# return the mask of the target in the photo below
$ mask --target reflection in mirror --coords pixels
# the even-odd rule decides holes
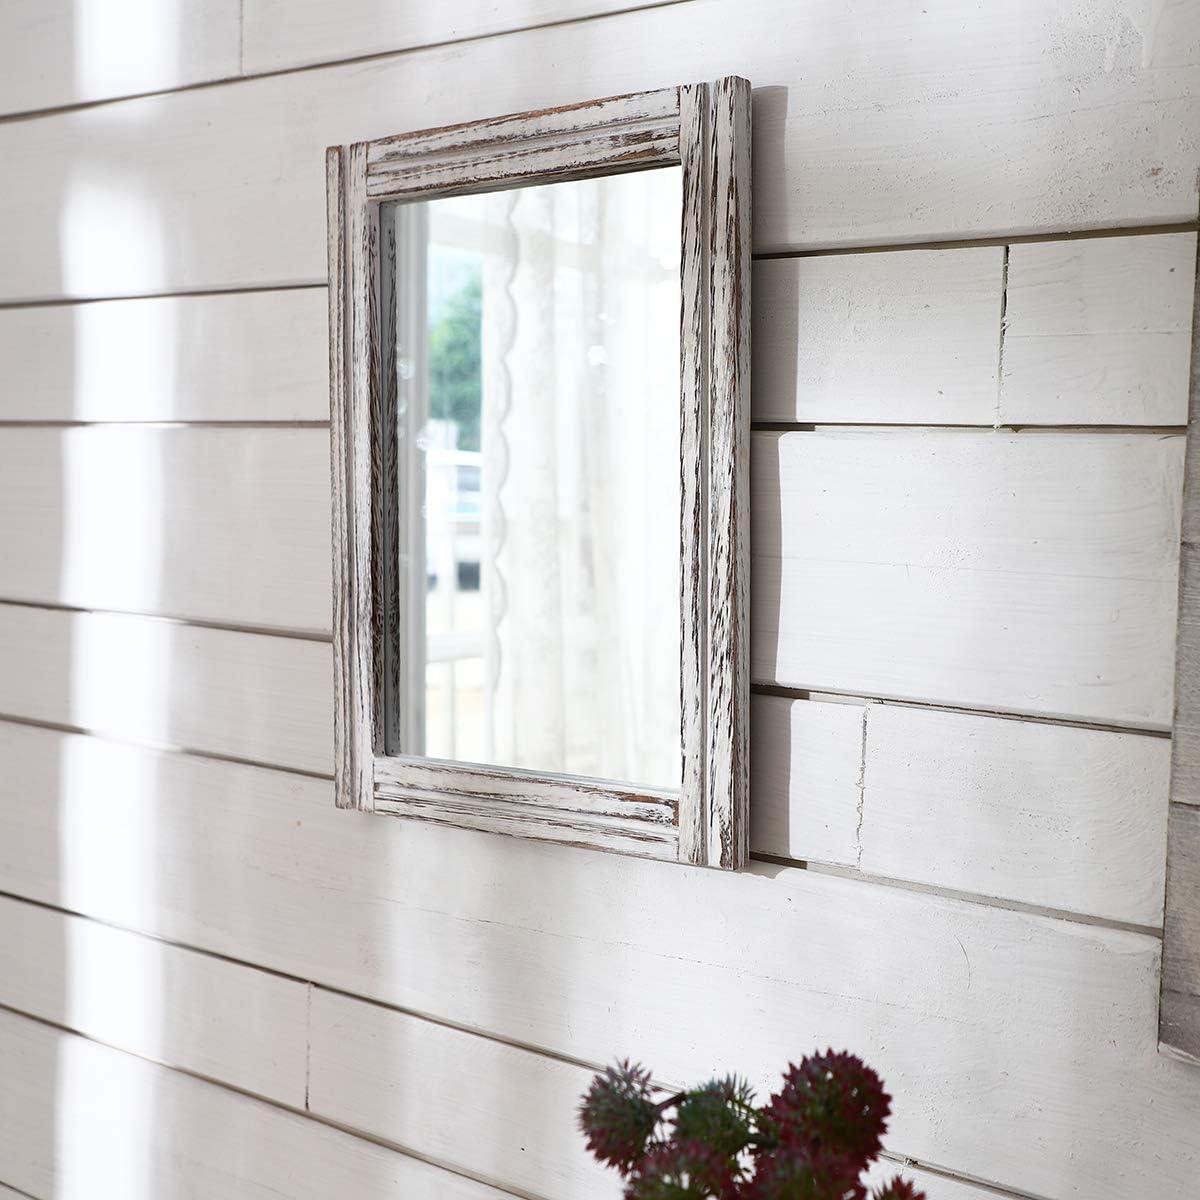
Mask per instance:
[[[396,245],[384,282],[394,292],[399,493],[400,659],[394,716],[400,753],[674,788],[680,785],[680,457],[679,366],[681,169],[671,168],[384,207],[384,246]]]

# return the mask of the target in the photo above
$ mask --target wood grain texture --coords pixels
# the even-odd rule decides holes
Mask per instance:
[[[326,302],[323,289],[141,299],[0,310],[0,359],[5,363],[5,386],[0,391],[0,421],[325,421],[328,417],[326,374]]]
[[[182,0],[7,0],[0,10],[0,115],[98,101],[232,77],[239,73],[240,13],[238,0],[208,0],[201,6]]]
[[[329,782],[11,727],[3,729],[3,760],[20,770],[0,776],[0,878],[3,888],[207,949],[240,955],[298,976],[585,1061],[602,1062],[621,1052],[646,1060],[668,1082],[735,1068],[770,1087],[784,1058],[820,1044],[865,1046],[898,1099],[889,1143],[900,1152],[1029,1193],[1123,1200],[1149,1186],[1167,1195],[1185,1194],[1195,1176],[1194,1116],[1200,1109],[1200,1075],[1155,1053],[1159,954],[1158,939],[762,864],[743,872],[702,871],[414,822],[386,821],[334,811]],[[88,870],[66,869],[78,853]]]
[[[1003,246],[766,260],[754,264],[754,420],[766,422],[839,422],[951,424],[991,424],[995,421],[1004,259]]]
[[[258,627],[325,633],[330,625],[327,474],[327,432],[323,429],[163,428],[107,425],[71,428],[0,427],[0,599],[147,613]]]
[[[753,436],[753,670],[755,679],[805,689],[919,700],[1166,729],[1169,723],[1182,438],[1118,434],[820,430]]]
[[[5,1087],[0,1093],[0,1173],[15,1186],[37,1196],[92,1194],[119,1196],[218,1196],[236,1200],[264,1200],[285,1195],[291,1200],[323,1200],[336,1194],[371,1200],[504,1200],[505,1193],[223,1088],[7,1012],[0,1012],[0,1058],[5,1064]]]
[[[693,0],[596,21],[552,27],[356,64],[150,98],[0,127],[0,152],[10,184],[0,196],[0,300],[94,297],[322,281],[325,277],[323,148],[418,128],[718,77],[732,69],[753,79],[756,89],[755,250],[766,251],[1109,227],[1195,219],[1200,32],[1187,5],[1166,6],[1153,34],[1154,70],[1143,70],[1136,36],[1141,0],[1123,0],[1083,13],[1025,0],[1001,8],[974,0],[937,0],[922,13],[919,38],[902,6],[882,6],[865,25],[858,10],[829,1],[780,14],[779,0]],[[512,63],[537,63],[537,70],[512,70]]]
[[[466,192],[534,182],[553,182],[678,163],[680,155],[680,105],[678,88],[668,88],[402,134],[372,141],[368,152],[367,195],[378,198],[416,198],[447,191]]]
[[[213,1078],[300,1109],[305,1107],[308,997],[305,985],[73,915],[0,896],[0,1005],[52,1022],[126,1051]]]
[[[682,199],[680,358],[680,596],[681,630],[680,679],[682,763],[679,813],[679,856],[682,862],[704,863],[708,855],[708,822],[703,797],[707,794],[708,634],[709,627],[706,534],[708,527],[709,480],[710,374],[708,319],[709,246],[707,192],[710,108],[706,83],[679,88]]]
[[[1002,377],[999,406],[1000,421],[1010,424],[1113,424],[1180,425],[1186,423],[1196,234],[1184,233],[1143,237],[1084,239],[1054,243],[1013,245],[1009,250]]]
[[[328,150],[331,406],[333,415],[334,579],[338,595],[334,635],[337,804],[344,808],[384,808],[393,815],[664,857],[736,870],[748,856],[747,642],[750,235],[750,88],[745,79],[726,79],[386,137]],[[403,716],[397,709],[397,662],[413,634],[404,628],[397,586],[400,530],[412,519],[400,511],[394,378],[395,296],[379,235],[379,202],[443,192],[469,192],[503,183],[534,183],[669,163],[683,165],[681,361],[682,587],[683,787],[679,804],[660,793],[512,772],[395,759]]]
[[[331,379],[331,423],[338,429],[333,470],[334,537],[332,546],[338,619],[333,630],[335,701],[335,796],[338,807],[371,810],[374,802],[373,756],[382,749],[382,681],[377,672],[382,664],[382,633],[376,596],[381,554],[375,487],[379,421],[377,253],[378,217],[367,201],[367,146],[361,143],[327,152],[330,205],[330,369],[341,376]]]
[[[375,759],[375,810],[470,828],[675,860],[678,853],[678,795],[602,780],[542,775],[513,768],[478,766],[420,758],[395,756]]]
[[[648,6],[661,0],[510,0],[501,6],[489,0],[445,0],[435,5],[401,5],[371,0],[342,0],[334,10],[323,0],[243,0],[243,68],[248,74],[309,64],[333,62],[369,55],[494,35],[521,28],[588,18]]]
[[[690,860],[734,870],[745,865],[749,844],[749,753],[748,730],[749,640],[749,573],[750,269],[751,198],[750,193],[750,84],[742,78],[717,79],[689,100],[708,109],[700,127],[707,146],[702,156],[689,155],[683,170],[703,168],[697,187],[705,213],[700,236],[708,240],[702,261],[701,296],[708,296],[708,309],[701,320],[701,337],[707,337],[707,359],[699,379],[684,366],[684,411],[697,409],[687,390],[698,382],[706,389],[702,485],[708,491],[702,501],[704,566],[696,583],[706,589],[705,682],[699,693],[706,705],[705,746],[704,856]],[[681,337],[695,336],[694,321],[685,310]],[[694,190],[685,178],[685,205]],[[694,211],[685,206],[685,220]]]
[[[326,774],[332,774],[332,724],[330,704],[330,647],[324,643],[186,626],[171,622],[111,614],[74,613],[0,604],[0,713],[24,719],[91,729],[112,737],[230,756]]]

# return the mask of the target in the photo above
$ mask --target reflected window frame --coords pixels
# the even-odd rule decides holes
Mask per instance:
[[[335,798],[337,806],[723,869],[742,868],[748,854],[750,211],[750,84],[742,78],[727,78],[332,147],[326,151],[333,519]],[[396,254],[394,227],[379,217],[382,204],[602,176],[662,166],[682,166],[680,367],[681,787],[669,790],[406,754],[401,697],[412,688],[405,669],[424,662],[423,597],[405,595],[398,561],[422,480],[399,459],[395,380],[396,306],[385,264]]]

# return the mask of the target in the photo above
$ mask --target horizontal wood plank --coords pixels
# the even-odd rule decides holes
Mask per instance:
[[[310,1103],[313,1111],[349,1127],[359,1129],[540,1196],[608,1200],[619,1192],[618,1177],[591,1158],[577,1124],[578,1103],[594,1075],[590,1069],[316,988],[312,1008]]]
[[[1200,1106],[1200,1076],[1157,1054],[1158,939],[763,864],[743,873],[714,872],[334,810],[329,783],[191,757],[98,746],[94,739],[4,728],[3,760],[21,769],[0,777],[0,883],[3,889],[277,969],[525,1044],[600,1063],[620,1053],[644,1059],[669,1083],[734,1068],[769,1087],[786,1058],[827,1043],[859,1049],[877,1066],[897,1096],[890,1144],[917,1158],[1030,1193],[1120,1200],[1145,1187],[1179,1195],[1195,1177],[1189,1134]],[[77,873],[62,868],[99,839],[111,849]],[[95,762],[96,753],[118,754],[126,764]]]
[[[0,714],[92,730],[116,738],[218,754],[328,774],[332,772],[332,662],[329,644],[206,628],[115,614],[75,613],[0,604]]]
[[[880,704],[836,704],[758,696],[753,698],[753,849],[760,853],[859,869],[877,875],[1146,926],[1161,926],[1169,741],[1165,738]],[[1062,778],[1063,762],[1072,763],[1069,781]]]
[[[308,995],[305,985],[59,911],[0,896],[0,1003],[138,1055],[198,1073],[298,1108],[305,1105]],[[103,855],[103,845],[96,844],[90,853]]]
[[[1134,434],[826,429],[814,432],[758,433],[753,439],[753,670],[760,683],[1167,729],[1170,724],[1182,437]],[[329,628],[328,465],[325,430],[134,429],[0,430],[12,468],[2,479],[0,594],[9,599],[180,616],[237,625],[325,632]]]
[[[763,421],[958,424],[992,424],[995,419],[999,358],[1004,248],[992,247],[765,260],[754,264],[753,340],[754,420]]]
[[[616,1181],[587,1154],[576,1125],[575,1110],[593,1070],[316,987],[308,1003],[308,988],[253,968],[217,959],[74,915],[0,897],[0,1005],[127,1051],[212,1078],[392,1141],[421,1154],[546,1196],[611,1197]],[[976,1197],[977,1190],[950,1181],[943,1190],[934,1185],[930,1197]],[[879,1181],[895,1172],[894,1164],[882,1164],[871,1175]],[[924,1185],[925,1177],[910,1170],[905,1173]]]
[[[0,310],[0,359],[5,363],[5,383],[0,392],[0,421],[323,421],[328,419],[326,297],[323,287],[287,291],[167,297]]]
[[[1002,377],[999,404],[1000,421],[1007,424],[1115,424],[1186,425],[1196,234],[1183,233],[1157,236],[1091,239],[1011,246],[1008,264]]]
[[[184,0],[6,0],[0,8],[0,115],[96,101],[185,86],[239,74],[240,13],[239,0],[207,0],[200,5]]]
[[[1162,924],[1169,742],[1162,738],[951,713],[919,711],[884,704],[867,707],[860,867],[869,872],[1149,926]]]
[[[582,19],[649,6],[662,0],[511,0],[500,6],[490,0],[441,0],[436,4],[382,4],[377,0],[342,0],[334,9],[324,0],[243,0],[244,70],[249,74],[317,63],[327,63],[411,48],[489,36],[521,28]]]
[[[759,853],[861,868],[883,875],[1138,924],[1157,925],[1161,918],[1163,829],[1169,744],[1163,739],[875,705],[834,704],[756,696],[752,708],[752,848]],[[0,655],[10,668],[0,675],[0,713],[29,720],[77,726],[131,741],[172,745],[328,774],[331,769],[331,673],[329,648],[322,644],[132,618],[0,606]],[[1057,773],[1063,754],[1074,764],[1073,782],[1065,790]],[[120,770],[120,755],[102,768]]]
[[[1166,729],[1170,725],[1183,438],[1129,434],[825,430],[757,435],[754,441],[752,644],[754,679],[804,689],[918,700]]]
[[[1195,218],[1200,32],[1186,6],[1167,6],[1154,27],[1154,70],[1144,70],[1138,38],[1114,40],[1127,19],[1139,26],[1130,0],[1084,18],[1089,36],[1081,36],[1076,17],[1033,0],[1003,7],[944,0],[925,5],[917,38],[907,9],[884,6],[865,25],[858,11],[831,1],[794,10],[781,28],[778,0],[693,0],[584,23],[559,25],[389,58],[135,100],[0,127],[0,151],[10,183],[0,196],[1,300],[103,297],[213,288],[323,282],[325,278],[324,147],[451,123],[741,73],[755,84],[755,249],[762,251],[1016,234],[1189,220]],[[537,62],[538,71],[513,71],[513,62]]]
[[[593,1077],[593,1070],[317,988],[313,994],[310,1103],[314,1111],[345,1125],[409,1146],[440,1161],[451,1162],[540,1196],[603,1200],[617,1195],[618,1177],[600,1167],[586,1150],[577,1123],[578,1102]],[[877,1186],[899,1174],[926,1190],[928,1200],[985,1200],[996,1193],[882,1161],[867,1176]]]
[[[996,391],[1003,249],[996,247],[823,256],[759,261],[754,268],[754,417],[761,421],[969,424],[1161,424],[1180,423],[1186,408],[1186,312],[1180,364],[1176,276],[1191,274],[1191,262],[1177,262],[1193,235],[1152,235],[1013,246],[1010,267],[1004,398],[998,414]],[[324,291],[317,288],[65,304],[0,311],[0,350],[9,382],[0,394],[0,421],[314,421],[328,418]],[[1088,320],[1124,328],[1115,298],[1127,277],[1140,298],[1137,321],[1158,317],[1160,329],[1113,334],[1070,328]],[[1094,247],[1118,247],[1093,264]]]
[[[865,710],[862,704],[835,704],[756,695],[751,697],[751,850],[757,853],[852,866],[858,860],[858,820],[863,772]]]
[[[0,1060],[6,1064],[0,1090],[0,1175],[20,1189],[39,1196],[107,1195],[124,1197],[217,1196],[231,1200],[324,1200],[333,1195],[373,1200],[503,1200],[505,1193],[267,1104],[9,1012],[0,1012]]]
[[[329,440],[325,429],[152,428],[101,426],[81,428],[0,428],[0,599],[136,612],[325,633],[330,627],[330,565]]]

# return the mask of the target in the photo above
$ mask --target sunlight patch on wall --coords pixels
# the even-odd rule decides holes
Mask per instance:
[[[76,0],[74,14],[75,48],[75,70],[77,93],[86,96],[119,95],[134,90],[143,90],[176,80],[181,75],[180,14],[178,0]]]

